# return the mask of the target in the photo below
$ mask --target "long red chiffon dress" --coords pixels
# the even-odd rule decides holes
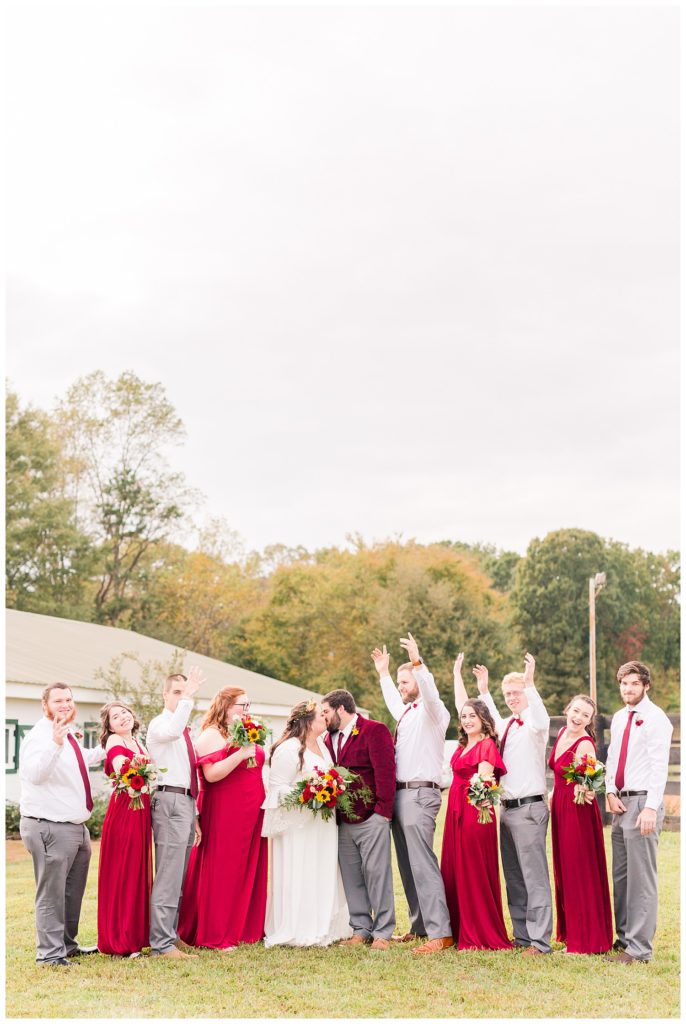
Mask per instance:
[[[557,925],[556,941],[565,942],[569,953],[593,954],[607,952],[612,945],[612,918],[606,859],[601,818],[597,800],[579,805],[574,803],[574,785],[564,779],[562,771],[572,760],[576,749],[583,739],[594,743],[589,735],[582,736],[557,759],[556,752],[559,741],[565,731],[564,726],[557,737],[549,758],[549,766],[554,772],[554,785],[551,808],[551,825]]]
[[[458,949],[512,949],[512,944],[507,935],[503,917],[499,870],[496,813],[491,810],[491,823],[478,824],[478,809],[467,803],[467,793],[472,775],[477,772],[479,763],[485,761],[493,765],[496,779],[507,772],[494,740],[487,736],[466,753],[459,746],[451,761],[453,779],[449,793],[441,856],[441,870],[444,882],[453,935]]]
[[[142,809],[131,810],[129,797],[124,793],[117,796],[112,793],[102,827],[99,861],[97,917],[98,950],[106,954],[124,956],[139,952],[149,945],[149,910],[153,875],[152,866],[152,834],[150,800],[148,793],[141,796]],[[108,776],[113,770],[113,761],[117,756],[132,757],[132,751],[123,746],[115,745],[107,753],[103,770]],[[145,756],[141,746],[138,751]]]
[[[244,760],[225,778],[213,783],[205,779],[201,765],[216,763],[235,753],[238,748],[223,749],[197,759],[200,787],[198,806],[202,836],[200,845],[192,849],[183,889],[178,929],[180,938],[189,945],[221,949],[244,943],[254,943],[263,939],[267,893],[267,858],[268,840],[261,837],[265,792],[262,775],[265,754],[261,747],[256,747],[257,766],[248,768]]]

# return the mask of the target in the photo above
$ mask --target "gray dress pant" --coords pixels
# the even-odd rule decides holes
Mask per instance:
[[[32,857],[36,885],[35,916],[37,943],[37,962],[42,963],[58,960],[78,951],[77,937],[82,900],[86,885],[91,854],[90,835],[85,825],[39,819],[21,816],[20,833],[24,845]]]
[[[161,954],[170,950],[178,939],[177,929],[183,884],[189,857],[194,842],[196,809],[194,800],[192,796],[162,791],[155,793],[152,800],[152,822],[155,847],[155,876],[151,896],[150,919],[150,943],[152,952]]]
[[[506,885],[508,905],[513,927],[515,943],[525,946],[533,945],[544,953],[551,953],[552,913],[552,902],[546,846],[546,837],[549,815],[546,799],[510,808],[501,804],[500,823],[500,844],[503,869]]]
[[[627,809],[625,813],[613,815],[611,832],[613,859],[612,866],[615,925],[617,938],[630,956],[646,961],[652,958],[652,944],[657,924],[658,897],[657,878],[657,857],[658,839],[664,820],[664,804],[660,805],[657,814],[656,831],[643,837],[635,821],[645,804],[646,796],[620,797]]]
[[[350,916],[350,923],[355,935],[375,939],[390,939],[395,926],[394,899],[391,866],[391,824],[375,812],[366,821],[351,824],[340,823],[338,835],[339,844],[338,851],[340,869]]]
[[[399,869],[409,909],[411,931],[418,936],[427,936],[431,939],[449,937],[452,933],[443,880],[433,846],[436,818],[441,805],[441,790],[428,787],[396,791],[392,829]]]

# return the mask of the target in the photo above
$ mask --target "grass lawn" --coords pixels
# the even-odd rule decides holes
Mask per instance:
[[[243,946],[228,954],[201,950],[198,960],[173,962],[143,957],[129,961],[91,955],[69,970],[52,970],[35,966],[33,906],[34,888],[31,860],[19,841],[7,841],[7,882],[6,1015],[12,1017],[314,1017],[325,1018],[386,1017],[539,1017],[662,1018],[679,1016],[680,957],[679,902],[679,833],[662,833],[659,849],[660,910],[653,963],[626,967],[594,957],[556,955],[532,960],[517,952],[447,952],[414,959],[406,946],[392,947],[387,953],[375,953],[366,948],[283,949]],[[94,853],[81,921],[80,941],[87,946],[96,942],[97,842]],[[398,930],[407,930],[407,911],[398,874],[394,867]],[[442,830],[443,812],[439,818],[437,850]],[[604,830],[610,864],[610,833]]]

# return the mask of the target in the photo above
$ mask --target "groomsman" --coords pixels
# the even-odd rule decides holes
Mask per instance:
[[[509,910],[513,926],[515,944],[524,947],[524,955],[551,954],[552,904],[546,848],[546,835],[549,818],[546,777],[546,748],[550,725],[550,719],[534,683],[535,659],[527,652],[524,673],[508,673],[502,681],[503,698],[512,715],[506,719],[502,718],[488,689],[488,670],[479,664],[474,670],[480,695],[494,719],[500,742],[500,751],[508,772],[501,780],[500,846]],[[461,666],[456,663],[455,669],[458,674]]]
[[[422,661],[416,640],[409,634],[399,642],[411,660],[397,669],[397,689],[389,673],[389,656],[385,647],[371,652],[386,704],[397,723],[394,737],[397,779],[392,828],[399,868],[410,913],[410,932],[397,939],[404,942],[423,936],[429,940],[411,951],[415,954],[434,953],[454,945],[443,880],[433,846],[436,818],[441,806],[440,784],[446,731],[450,720],[450,713],[442,701],[432,675]]]
[[[347,768],[359,776],[359,785],[369,787],[374,798],[369,805],[358,799],[353,806],[354,818],[347,818],[339,811],[339,862],[354,936],[340,945],[357,945],[371,941],[371,950],[388,950],[395,923],[395,915],[391,863],[390,825],[395,793],[395,771],[393,739],[385,724],[361,716],[357,711],[353,696],[347,690],[339,689],[326,694],[321,705],[327,724],[326,744],[335,764]]]
[[[641,662],[631,661],[621,666],[617,673],[620,695],[625,707],[613,715],[607,761],[606,791],[608,808],[612,812],[613,890],[616,933],[615,952],[606,958],[627,964],[650,961],[653,953],[652,944],[656,928],[658,899],[657,880],[657,845],[664,818],[663,796],[667,780],[670,748],[673,728],[666,714],[648,698],[651,682],[650,669]]]
[[[191,958],[196,955],[183,952],[177,929],[183,883],[192,846],[200,841],[201,836],[196,817],[196,800],[198,793],[196,757],[188,726],[193,706],[193,695],[205,680],[199,668],[191,668],[188,677],[180,673],[168,676],[163,691],[164,711],[150,722],[146,736],[146,744],[153,763],[168,770],[161,777],[165,781],[156,788],[152,801],[152,822],[155,847],[155,877],[151,897],[150,920],[150,936],[151,954],[177,959]]]
[[[43,717],[26,735],[21,746],[19,776],[21,783],[20,810],[20,836],[32,857],[36,887],[35,916],[37,943],[37,964],[51,966],[70,966],[70,958],[97,952],[97,946],[79,947],[77,937],[82,900],[86,885],[91,852],[90,836],[85,824],[94,808],[87,767],[98,763],[105,757],[103,748],[84,749],[70,726],[76,716],[76,707],[70,686],[62,682],[49,685],[42,694]]]

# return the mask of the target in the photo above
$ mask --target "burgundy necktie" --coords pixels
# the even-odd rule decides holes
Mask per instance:
[[[627,723],[623,734],[619,756],[615,778],[615,785],[617,792],[624,788],[624,777],[631,726],[633,720],[632,716],[636,714],[635,710],[629,711]]]
[[[190,786],[191,794],[194,799],[198,797],[198,783],[196,767],[196,757],[192,741],[190,735],[188,727],[186,727],[183,734],[187,746],[190,765]]]
[[[398,720],[395,727],[393,739],[394,739],[394,746],[397,742],[397,739],[399,727],[400,724],[403,719],[412,708],[412,707],[416,705],[410,704],[404,711]]]
[[[340,758],[341,750],[343,743],[343,731],[341,730],[338,734],[337,752],[336,754],[337,762],[340,763]]]
[[[83,783],[86,797],[86,806],[89,811],[93,811],[93,802],[87,768],[80,748],[72,733],[67,733],[67,737],[75,753]]]

